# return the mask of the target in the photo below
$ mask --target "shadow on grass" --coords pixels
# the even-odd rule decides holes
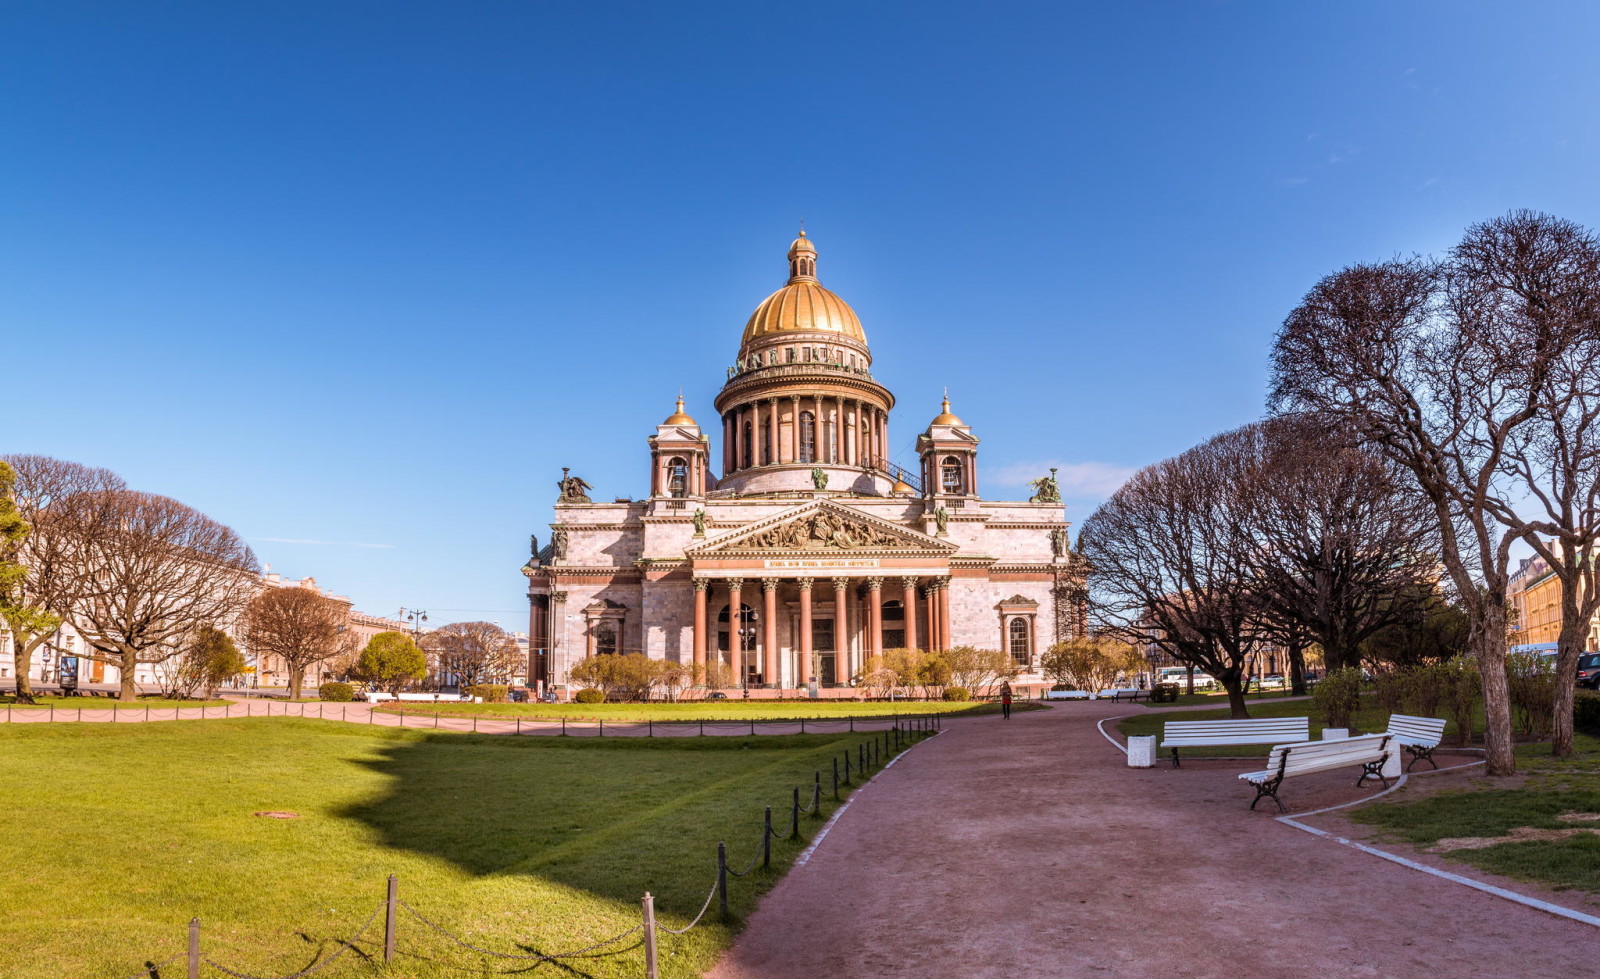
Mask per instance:
[[[614,900],[636,901],[644,889],[688,901],[714,874],[716,841],[728,840],[731,859],[747,859],[761,841],[763,805],[772,805],[787,820],[791,787],[810,784],[839,738],[829,736],[681,739],[566,739],[420,734],[382,746],[378,758],[362,762],[387,780],[386,791],[339,813],[372,827],[384,844],[442,859],[474,875],[527,874]]]

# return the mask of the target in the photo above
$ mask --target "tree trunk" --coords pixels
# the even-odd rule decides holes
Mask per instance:
[[[119,702],[137,702],[137,691],[135,683],[135,678],[137,663],[137,654],[123,652],[119,657]]]
[[[304,680],[304,667],[297,668],[291,664],[289,667],[289,696],[292,701],[300,698]]]
[[[1195,667],[1191,664],[1186,664],[1186,694],[1191,696],[1195,693],[1194,684],[1194,679]]]
[[[1228,697],[1230,710],[1230,717],[1236,719],[1245,719],[1249,717],[1246,705],[1242,670],[1232,669],[1219,672],[1215,676],[1226,692]]]
[[[38,636],[26,642],[14,634],[13,645],[13,657],[16,676],[16,701],[20,704],[36,704],[29,674],[31,670],[32,655],[36,648],[43,642],[44,636]]]
[[[1304,646],[1299,643],[1292,643],[1287,646],[1287,653],[1290,669],[1291,694],[1297,696],[1304,696],[1307,692],[1305,673],[1305,667]]]
[[[1559,758],[1569,757],[1574,751],[1573,713],[1578,659],[1584,650],[1588,622],[1581,620],[1576,600],[1568,601],[1564,595],[1562,605],[1562,624],[1558,637],[1558,654],[1555,667],[1556,675],[1553,700],[1552,735],[1552,756]]]
[[[1497,594],[1492,590],[1484,593],[1480,601],[1472,644],[1476,651],[1484,699],[1485,725],[1486,775],[1507,776],[1516,774],[1508,684],[1505,669],[1506,641],[1506,610],[1503,590]]]

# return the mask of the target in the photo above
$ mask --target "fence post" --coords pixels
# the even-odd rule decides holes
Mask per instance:
[[[766,806],[764,813],[764,832],[762,846],[762,868],[767,870],[770,866],[770,842],[773,836],[772,827],[772,810],[771,806]]]
[[[805,725],[805,718],[801,716],[800,721],[801,734],[806,734]]]
[[[389,874],[387,881],[387,892],[385,918],[384,961],[387,965],[393,961],[396,939],[396,931],[397,879],[394,874]]]
[[[750,722],[750,733],[753,737],[756,733],[755,728],[755,722],[753,718]]]
[[[851,767],[849,753],[845,750],[844,757],[844,764],[843,783],[847,786],[851,784]]]
[[[836,801],[840,798],[839,793],[839,770],[838,757],[831,758],[832,764],[832,773],[833,795]]]
[[[722,920],[726,921],[729,915],[728,906],[727,868],[725,842],[719,842],[717,852],[718,869],[717,874],[717,887],[719,894],[720,913]]]
[[[647,718],[648,732],[648,737],[653,738],[653,718]]]
[[[643,923],[643,936],[646,964],[646,979],[658,979],[657,953],[656,942],[656,926],[652,895],[646,891],[642,899]]]
[[[599,722],[599,737],[603,738],[604,734],[604,723],[602,718]]]
[[[199,949],[200,929],[200,923],[198,917],[193,917],[189,925],[188,948],[188,979],[199,979],[200,973],[200,953]]]
[[[850,733],[854,733],[853,720],[853,715],[850,715],[848,719],[849,721],[849,729]]]
[[[791,832],[788,838],[791,840],[798,840],[800,835],[799,830],[800,803],[799,802],[799,787],[793,787],[792,816]]]
[[[811,803],[812,815],[816,818],[820,818],[820,806],[821,788],[820,771],[814,771],[814,788],[812,804]]]
[[[475,714],[472,719],[473,725],[473,733],[477,733],[478,727],[478,719]]]
[[[699,735],[703,737],[705,733],[704,730],[704,720],[700,718],[699,723]]]

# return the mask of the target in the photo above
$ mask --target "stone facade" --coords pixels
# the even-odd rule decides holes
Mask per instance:
[[[1069,527],[1052,478],[1041,479],[1032,501],[989,501],[977,493],[977,438],[946,404],[918,438],[919,474],[885,459],[893,396],[870,377],[871,354],[854,311],[815,280],[816,252],[804,235],[790,248],[790,283],[762,303],[747,325],[737,361],[718,400],[721,476],[713,476],[711,440],[682,405],[651,436],[650,496],[635,502],[591,503],[584,483],[564,471],[549,540],[529,561],[530,677],[561,684],[574,663],[589,655],[638,652],[687,664],[727,663],[737,687],[783,689],[845,686],[868,659],[888,648],[969,646],[1010,651],[1030,675],[1045,649],[1083,629],[1082,575],[1066,543]]]

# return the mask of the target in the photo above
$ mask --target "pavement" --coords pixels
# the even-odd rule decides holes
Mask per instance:
[[[1051,710],[947,723],[942,733],[912,749],[858,793],[805,865],[792,870],[765,898],[709,979],[812,979],[816,977],[1247,976],[1480,976],[1593,975],[1600,928],[1539,911],[1398,865],[1280,823],[1276,811],[1247,810],[1253,793],[1235,777],[1249,762],[1187,759],[1183,768],[1130,769],[1094,722],[1147,708],[1096,702],[1061,704]],[[1353,773],[1330,773],[1289,780],[1282,792],[1293,813],[1375,795],[1377,788],[1355,789]],[[1578,894],[1551,894],[1448,863],[1448,869],[1593,913],[1594,904]],[[1463,784],[1466,773],[1413,778],[1404,795],[1430,778]],[[1339,816],[1317,816],[1310,822],[1349,832]]]

